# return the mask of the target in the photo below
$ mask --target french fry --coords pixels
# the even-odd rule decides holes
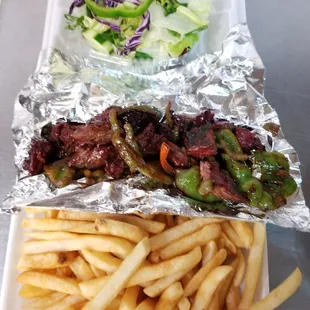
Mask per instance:
[[[178,272],[182,270],[189,269],[189,266],[195,266],[200,262],[201,258],[201,250],[199,246],[187,254],[164,261],[157,264],[149,265],[151,266],[146,266],[141,268],[132,276],[127,285],[128,287],[149,281],[154,280],[171,275]]]
[[[85,211],[72,211],[60,210],[57,217],[58,219],[69,220],[75,220],[84,221],[95,222],[95,221],[100,215],[96,213]]]
[[[23,308],[28,309],[42,309],[45,307],[47,307],[59,301],[67,296],[66,294],[58,292],[54,292],[43,297],[38,298],[24,305]]]
[[[221,239],[220,237],[217,241],[217,246],[218,250],[224,249],[226,244],[226,243],[225,239],[221,237]]]
[[[177,281],[181,280],[184,276],[189,270],[187,269],[186,269],[170,275],[159,279],[153,284],[147,287],[143,290],[146,295],[150,297],[155,297],[159,296],[162,292],[172,284]],[[190,270],[193,267],[194,266],[190,266]]]
[[[49,253],[29,255],[23,255],[20,259],[17,266],[18,269],[52,269],[69,265],[77,255],[77,253],[75,252],[68,252],[64,253],[60,252],[51,252]]]
[[[45,212],[46,218],[50,218],[53,219],[57,218],[58,212],[58,210],[50,209],[49,209]]]
[[[108,281],[109,280],[109,276],[104,276],[100,278],[96,278],[88,281],[81,282],[78,284],[83,296],[88,299],[92,299],[105,285]]]
[[[136,215],[138,216],[145,219],[153,220],[155,216],[155,214],[147,214],[137,211],[136,211],[131,214]]]
[[[156,301],[155,300],[151,298],[148,298],[146,299],[139,304],[135,309],[136,310],[154,310],[156,305]]]
[[[232,284],[233,279],[235,274],[238,263],[238,259],[236,259],[229,264],[229,265],[232,269],[232,271],[221,284],[218,292],[219,300],[219,305],[220,309],[222,309],[225,303],[227,294]]]
[[[210,305],[208,309],[209,310],[221,310],[220,306],[219,297],[219,291],[221,287],[221,285],[219,285],[219,286],[213,295],[212,298]]]
[[[162,294],[159,299],[159,300],[156,305],[155,310],[172,309],[177,305],[183,294],[183,290],[181,282],[176,282],[172,284],[162,293]]]
[[[170,228],[175,226],[175,221],[173,216],[171,215],[166,215],[166,219],[167,227]]]
[[[99,278],[107,275],[108,274],[104,271],[94,266],[95,265],[90,264],[90,267],[96,277]]]
[[[42,269],[38,268],[40,269],[30,269],[33,271],[44,273],[54,275],[56,275],[58,268],[52,269]],[[63,267],[58,267],[61,268]],[[67,267],[66,265],[65,267]],[[24,269],[23,271],[25,271]]]
[[[85,259],[91,264],[100,269],[104,271],[108,274],[114,273],[119,267],[122,261],[119,259],[113,256],[109,253],[100,252],[96,251],[93,251],[85,249],[86,250],[82,250],[82,253]]]
[[[92,234],[96,234],[98,233],[95,228],[95,224],[87,221],[64,220],[57,219],[35,218],[25,218],[22,223],[23,228],[38,230],[51,231],[61,231],[77,233]]]
[[[187,297],[192,295],[200,286],[209,273],[224,262],[227,256],[227,253],[225,249],[221,249],[208,263],[198,270],[198,271],[184,288],[184,296]]]
[[[154,251],[156,252],[152,252],[148,257],[148,261],[152,263],[153,264],[158,263],[160,260],[160,255],[159,251]]]
[[[39,214],[47,211],[49,209],[45,208],[37,207],[29,208],[30,207],[26,208],[25,207],[25,211],[29,214]]]
[[[238,288],[233,285],[232,285],[229,290],[226,297],[226,306],[227,310],[233,310],[237,309],[240,301],[240,295],[239,288]]]
[[[181,282],[184,288],[185,286],[186,288],[186,286],[191,280],[198,271],[199,270],[199,266],[197,265],[189,271],[182,277]]]
[[[188,221],[189,221],[189,217],[181,216],[177,216],[175,220],[177,226],[178,225],[182,224],[184,223]]]
[[[221,235],[221,236],[225,241],[225,246],[231,253],[236,254],[237,249],[236,248],[236,247],[230,240],[222,230]]]
[[[157,281],[155,280],[151,281],[149,281],[144,283],[140,283],[139,286],[143,288],[144,288],[148,287],[152,285]]]
[[[262,310],[275,309],[296,292],[300,285],[302,281],[302,275],[300,269],[296,268],[292,274],[286,279],[277,287],[270,292],[267,296],[256,303],[249,308],[251,310]],[[255,231],[254,233],[254,241],[255,239]]]
[[[83,296],[77,295],[68,295],[66,297],[44,309],[45,310],[62,310],[67,308],[65,307],[69,307],[74,306],[86,300],[85,299]],[[73,308],[74,310],[74,307]]]
[[[166,223],[167,225],[166,218],[165,214],[156,214],[154,218],[155,221],[162,223],[166,225]]]
[[[179,310],[190,310],[191,305],[189,299],[186,297],[184,297],[180,299],[177,305]]]
[[[23,298],[28,299],[42,297],[52,293],[52,291],[47,289],[42,289],[44,288],[37,287],[27,284],[26,284],[22,286],[22,287],[19,291],[18,295]]]
[[[171,243],[195,232],[207,225],[214,223],[218,223],[222,221],[221,219],[199,218],[195,218],[184,223],[168,229],[163,232],[151,237],[150,240],[152,251],[156,251],[165,247]]]
[[[253,233],[252,229],[249,224],[243,221],[235,220],[231,220],[230,223],[233,228],[238,235],[245,248],[250,249],[253,242]]]
[[[114,298],[107,308],[107,310],[118,309],[119,309],[119,308],[121,301],[122,296],[120,294]]]
[[[230,222],[226,221],[225,221],[221,223],[221,226],[226,235],[234,245],[238,248],[243,248],[244,246],[244,245],[239,236],[235,231],[231,225]]]
[[[191,310],[197,310],[208,309],[209,305],[211,304],[212,298],[213,295],[220,284],[222,283],[232,270],[232,267],[228,266],[219,266],[221,267],[217,267],[210,272],[200,286],[195,297]]]
[[[123,296],[122,297],[121,302],[119,308],[119,310],[132,310],[136,309],[138,296],[140,292],[140,287],[138,286],[133,286],[126,289]]]
[[[80,303],[74,306],[74,309],[77,310],[82,310],[85,305],[87,302],[87,301]]]
[[[146,258],[150,251],[149,238],[145,238],[139,242],[129,255],[125,258],[116,272],[111,275],[108,281],[101,291],[90,301],[84,306],[83,310],[105,309],[110,303],[119,293],[125,286],[128,281],[138,269],[143,262]]]
[[[79,256],[77,256],[74,260],[69,266],[79,281],[87,281],[92,279],[95,278],[95,275],[88,264],[86,263],[84,259]]]
[[[186,253],[198,246],[205,245],[210,241],[217,238],[221,232],[221,227],[218,223],[207,225],[201,229],[193,233],[171,243],[164,248],[159,251],[159,256],[161,260],[166,260]]]
[[[241,250],[239,248],[237,252],[238,263],[234,277],[233,282],[233,283],[235,287],[239,287],[243,281],[246,268],[246,264],[244,256]]]
[[[65,278],[33,271],[25,271],[18,276],[17,281],[24,284],[28,284],[46,289],[53,290],[55,291],[73,295],[77,295],[81,294],[77,281],[71,278]]]
[[[30,241],[24,243],[24,254],[35,254],[56,251],[66,252],[67,251],[73,251],[87,249],[101,251],[106,252],[110,252],[123,259],[130,253],[134,246],[134,245],[127,240],[112,236],[91,236],[83,235],[73,239],[65,239],[60,242],[57,240]]]
[[[162,223],[156,221],[138,217],[139,216],[131,215],[120,214],[114,215],[108,214],[104,214],[103,217],[112,219],[131,224],[139,227],[144,230],[144,231],[152,234],[156,234],[162,232],[165,228],[166,224]]]
[[[202,254],[202,265],[204,266],[208,261],[214,257],[217,252],[217,245],[215,241],[214,240],[210,240],[204,247],[203,245]]]
[[[254,233],[254,238],[252,246],[250,250],[249,249],[249,254],[247,262],[247,266],[245,276],[245,287],[243,292],[241,296],[241,300],[238,309],[249,309],[253,302],[260,273],[261,273],[261,269],[263,257],[265,240],[266,236],[266,230],[264,224],[260,223],[255,223],[253,231]]]
[[[73,276],[73,272],[69,266],[63,266],[65,267],[60,267],[56,269],[56,274],[54,275],[61,277],[71,277]]]
[[[73,233],[57,231],[58,232],[30,232],[24,233],[24,235],[30,238],[40,240],[53,240],[72,239],[78,237],[79,235]]]
[[[95,228],[98,233],[103,234],[111,235],[123,238],[128,240],[134,243],[138,243],[140,241],[145,237],[147,237],[150,235],[140,228],[134,225],[119,221],[113,220],[112,219],[100,218],[95,221]]]

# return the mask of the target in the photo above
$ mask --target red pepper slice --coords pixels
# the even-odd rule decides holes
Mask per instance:
[[[162,167],[168,174],[173,175],[176,173],[175,168],[170,165],[167,160],[168,155],[170,151],[170,149],[169,145],[165,142],[164,141],[161,145],[160,154],[160,162]]]

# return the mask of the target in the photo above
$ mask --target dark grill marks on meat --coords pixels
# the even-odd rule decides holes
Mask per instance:
[[[230,200],[236,203],[247,203],[248,201],[236,188],[234,181],[226,171],[220,170],[219,164],[215,161],[211,162],[205,162],[200,162],[200,173],[203,181],[212,180],[213,182],[213,188],[211,193],[223,199]]]
[[[251,132],[250,130],[245,128],[237,127],[235,131],[235,134],[244,152],[248,153],[252,151],[253,150],[260,150],[258,151],[264,150],[264,148],[261,142],[258,137],[256,137],[255,133]]]
[[[200,127],[192,129],[186,133],[185,142],[186,149],[188,154],[196,158],[200,159],[217,154],[217,149],[213,131],[210,127],[211,127],[209,123]]]
[[[159,154],[162,142],[166,141],[166,138],[162,135],[157,134],[155,125],[151,122],[142,132],[141,134],[136,137],[136,140],[139,145],[141,151],[143,155],[143,156],[148,157],[154,156]]]
[[[44,140],[33,140],[31,146],[28,159],[25,160],[24,165],[24,169],[28,171],[31,176],[36,175],[42,173],[44,164],[48,163],[51,158],[53,154],[54,148],[51,142]]]
[[[96,169],[104,166],[107,159],[109,155],[109,153],[112,148],[111,146],[102,146],[84,145],[86,146],[81,146],[77,147],[75,152],[72,157],[68,162],[68,166],[77,168],[82,169]]]
[[[154,114],[149,112],[141,111],[133,109],[129,109],[129,110],[122,112],[118,114],[118,118],[121,122],[123,126],[125,123],[129,123],[132,127],[134,131],[134,134],[137,135],[141,133],[149,124],[153,124],[156,126],[159,120],[157,116]]]

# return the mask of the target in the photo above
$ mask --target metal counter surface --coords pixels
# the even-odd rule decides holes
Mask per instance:
[[[302,0],[293,1],[289,0],[247,0],[248,23],[256,44],[257,49],[261,56],[267,69],[266,89],[265,94],[271,105],[275,107],[279,114],[286,137],[299,153],[304,181],[303,186],[306,199],[310,204],[310,135],[308,119],[310,118],[310,64],[309,60],[310,42],[308,18],[310,14],[310,2]],[[14,99],[28,77],[34,70],[41,45],[46,6],[46,1],[29,0],[22,5],[20,1],[3,0],[0,7],[0,157],[0,202],[13,184],[15,172],[13,162],[14,153],[11,136],[11,125]],[[303,284],[297,294],[283,305],[279,309],[293,309],[304,310],[309,309],[310,295],[310,234],[297,232],[291,229],[284,229],[273,226],[268,226],[268,248],[269,256],[270,288],[274,287],[284,279],[296,266],[300,266],[304,275]],[[0,216],[0,278],[2,278],[10,218],[6,216]]]

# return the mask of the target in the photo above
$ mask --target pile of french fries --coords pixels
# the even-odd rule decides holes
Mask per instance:
[[[255,297],[261,273],[266,236],[265,226],[261,223],[249,224],[245,222],[215,218],[190,218],[179,216],[164,215],[120,214],[99,214],[87,212],[58,211],[54,210],[43,211],[44,217],[33,216],[33,213],[42,212],[43,209],[27,209],[31,215],[23,220],[23,227],[29,240],[23,244],[23,254],[18,263],[18,268],[21,272],[17,279],[22,285],[18,295],[27,300],[24,305],[24,309],[67,310],[71,309],[96,310],[106,309],[135,310],[176,310],[217,310],[221,309],[260,310],[274,309],[292,295],[300,285],[302,277],[298,268],[281,284],[262,300],[256,302]],[[248,257],[243,256],[247,250]]]

